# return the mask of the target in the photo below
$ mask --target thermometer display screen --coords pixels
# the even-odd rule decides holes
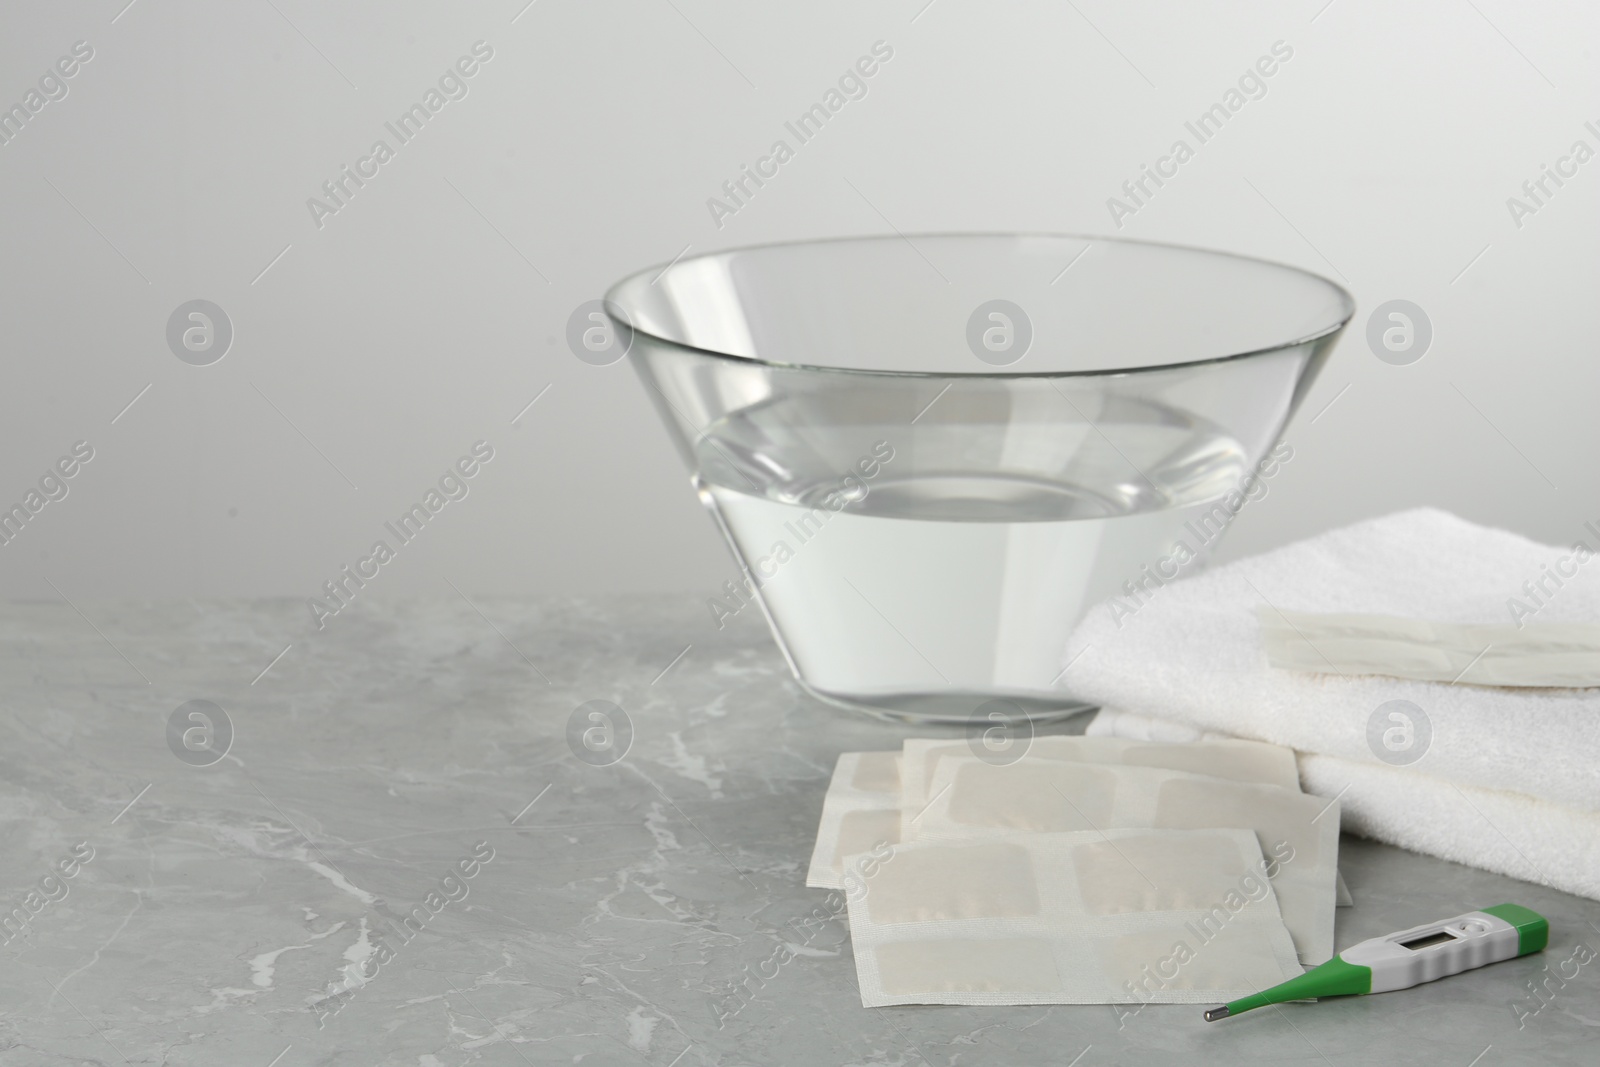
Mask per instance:
[[[1446,931],[1440,931],[1424,935],[1408,941],[1400,942],[1401,947],[1416,951],[1440,944],[1455,940],[1455,936]]]

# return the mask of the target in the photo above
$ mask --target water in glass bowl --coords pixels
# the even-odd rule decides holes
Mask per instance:
[[[698,442],[696,486],[733,549],[799,681],[817,696],[853,707],[925,720],[967,721],[999,695],[1032,712],[1050,713],[1077,704],[1061,677],[1068,634],[1089,608],[1145,579],[1145,566],[1171,574],[1179,541],[1197,558],[1231,515],[1217,501],[1239,487],[1248,462],[1244,448],[1215,427],[1155,402],[1083,397],[1070,413],[1018,411],[1013,397],[998,405],[993,389],[941,400],[929,417],[913,423],[872,417],[871,396],[792,397],[743,409],[719,421]]]

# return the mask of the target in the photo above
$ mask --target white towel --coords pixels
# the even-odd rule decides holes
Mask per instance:
[[[1516,793],[1454,784],[1408,770],[1363,764],[1335,757],[1301,753],[1298,758],[1303,787],[1309,792],[1340,799],[1343,829],[1365,837],[1600,900],[1600,814],[1578,811]],[[1195,727],[1106,708],[1087,727],[1090,735],[1168,742],[1182,742],[1221,737]]]
[[[1271,668],[1262,649],[1256,610],[1263,602],[1283,611],[1380,614],[1457,623],[1600,622],[1600,523],[1585,528],[1583,550],[1541,545],[1505,531],[1483,528],[1438,510],[1420,508],[1357,524],[1159,587],[1145,575],[1143,588],[1094,608],[1070,638],[1061,686],[1082,699],[1232,736],[1265,741],[1349,762],[1353,771],[1391,771],[1368,742],[1369,722],[1386,702],[1405,699],[1423,710],[1432,731],[1427,750],[1408,770],[1460,785],[1515,792],[1588,813],[1600,810],[1600,689],[1517,690],[1367,676],[1304,673]],[[1500,839],[1488,831],[1471,839],[1472,848]],[[1374,807],[1364,816],[1374,827],[1381,821]]]

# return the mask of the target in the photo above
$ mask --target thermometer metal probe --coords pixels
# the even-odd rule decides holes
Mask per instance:
[[[1528,908],[1507,903],[1360,942],[1303,975],[1203,1013],[1208,1023],[1270,1004],[1320,997],[1376,993],[1408,988],[1454,974],[1545,949],[1549,936],[1548,920]]]

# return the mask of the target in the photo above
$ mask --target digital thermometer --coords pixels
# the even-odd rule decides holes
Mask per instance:
[[[1461,972],[1545,949],[1549,936],[1548,920],[1531,910],[1515,904],[1501,904],[1358,943],[1302,976],[1203,1013],[1208,1023],[1270,1004],[1320,997],[1376,993],[1408,988]]]

